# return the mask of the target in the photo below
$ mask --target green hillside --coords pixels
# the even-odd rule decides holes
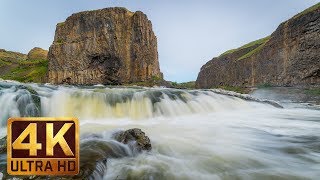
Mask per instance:
[[[27,55],[15,52],[0,50],[0,78],[8,80],[15,80],[21,82],[35,82],[37,83],[44,82],[46,75],[47,71],[48,61],[44,59],[34,60],[26,60],[27,56]]]

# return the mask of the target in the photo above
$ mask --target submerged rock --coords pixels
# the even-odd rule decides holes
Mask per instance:
[[[112,137],[115,141],[109,140],[105,140],[102,136],[96,135],[91,135],[86,137],[81,141],[80,148],[80,174],[73,178],[97,179],[102,178],[105,173],[107,169],[106,163],[109,158],[120,158],[128,156],[133,156],[144,151],[149,151],[152,149],[150,140],[141,129],[134,128],[124,131],[116,132]]]
[[[144,151],[150,151],[152,148],[151,143],[149,137],[145,135],[145,134],[141,129],[135,128],[134,129],[130,129],[126,131],[119,132],[114,135],[114,138],[118,141],[125,144],[129,144],[131,146],[136,150],[139,152]]]
[[[26,106],[25,104],[21,104],[19,109],[22,116],[37,116],[35,117],[41,116],[41,99],[39,95],[31,86],[19,85],[18,84],[17,89],[24,89],[30,93],[32,100],[33,103],[36,109],[32,112],[26,113],[25,110]]]
[[[133,156],[145,150],[150,152],[151,148],[151,144],[150,140],[141,129],[134,128],[124,131],[116,132],[112,137],[115,139],[104,139],[104,137],[96,134],[92,134],[81,138],[80,147],[80,171],[78,175],[70,177],[70,176],[59,177],[43,176],[21,176],[18,178],[27,179],[102,179],[107,169],[107,160],[110,158],[120,158],[128,156]],[[5,155],[7,147],[6,137],[0,139],[0,155]],[[14,177],[9,175],[5,172],[2,172],[5,178],[12,178]]]
[[[3,154],[7,152],[7,136],[6,136],[0,139],[0,154]]]

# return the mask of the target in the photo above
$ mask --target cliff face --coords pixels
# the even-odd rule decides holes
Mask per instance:
[[[197,79],[196,84],[197,88],[209,88],[221,86],[255,86],[265,84],[269,84],[275,86],[301,86],[320,85],[320,3],[299,14],[287,21],[281,24],[271,36],[248,44],[240,48],[226,52],[219,57],[213,59],[207,63],[202,67]]]
[[[134,13],[129,11],[124,8],[109,8],[105,9],[78,13],[71,16],[64,22],[57,25],[57,27],[54,41],[50,48],[48,56],[49,61],[48,72],[48,82],[58,84],[62,83],[79,84],[118,84],[140,82],[146,81],[156,77],[162,77],[159,67],[157,47],[157,39],[152,29],[152,25],[145,14],[139,11]]]

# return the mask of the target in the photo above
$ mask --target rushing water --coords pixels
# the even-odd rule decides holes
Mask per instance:
[[[254,100],[247,100],[229,95],[224,95],[217,91],[189,90],[191,91],[160,88],[115,88],[102,86],[82,87],[24,84],[12,82],[0,82],[0,137],[5,135],[6,119],[12,116],[74,116],[80,119],[82,139],[82,145],[91,139],[84,138],[91,134],[95,134],[91,140],[97,140],[96,136],[106,142],[113,142],[110,138],[111,134],[117,130],[124,130],[135,127],[140,128],[150,137],[153,147],[152,151],[136,155],[123,145],[117,145],[119,154],[123,158],[109,159],[97,165],[94,178],[99,179],[242,179],[316,179],[320,177],[320,110],[315,106],[286,106],[286,102],[280,102],[286,108],[278,108],[267,103],[261,103]],[[37,95],[40,99],[37,105]],[[0,157],[1,162],[6,158]]]

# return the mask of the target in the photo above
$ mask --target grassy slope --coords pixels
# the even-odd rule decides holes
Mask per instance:
[[[8,51],[1,51],[0,54],[0,78],[4,79],[20,81],[21,82],[39,82],[37,83],[43,82],[47,72],[48,61],[46,60],[29,60],[27,61],[25,60],[26,56],[22,54]]]
[[[270,38],[270,36],[267,36],[267,37],[251,42],[240,47],[236,49],[232,49],[227,51],[220,55],[220,57],[233,53],[237,52],[237,51],[252,47],[258,45],[258,47],[252,50],[246,54],[245,54],[238,59],[239,60],[241,60],[249,57],[257,52],[262,49],[265,44]]]
[[[263,38],[249,43],[245,45],[240,47],[241,48],[233,49],[229,50],[220,55],[220,57],[223,56],[233,53],[237,52],[238,51],[243,49],[253,47],[251,46],[259,45],[259,46],[246,54],[237,59],[240,60],[245,59],[252,56],[254,54],[258,52],[263,48],[265,44],[270,38],[270,36],[267,37]],[[293,18],[297,18],[310,12],[320,8],[320,3],[317,3],[317,4],[309,8],[294,16]]]
[[[320,8],[320,3],[318,3],[313,6],[309,8],[294,16],[293,18],[297,18],[310,12]]]

